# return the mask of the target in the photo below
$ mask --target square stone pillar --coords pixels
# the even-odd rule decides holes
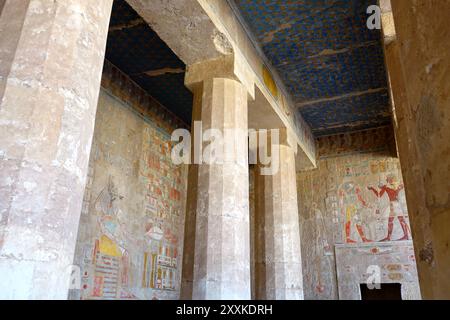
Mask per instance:
[[[405,0],[390,0],[392,13],[389,6],[383,14],[391,20],[383,19],[383,28],[385,39],[385,54],[394,115],[394,125],[397,145],[405,186],[405,190],[421,290],[423,299],[450,299],[450,232],[448,227],[450,223],[450,94],[450,43],[448,39],[450,32],[449,18],[450,1],[440,1],[418,0],[413,2]],[[390,34],[384,30],[391,30]]]
[[[259,150],[264,152],[275,161],[274,153],[278,153],[279,166],[273,166],[274,170],[273,174],[264,171],[265,166],[258,163],[255,181],[255,246],[256,299],[268,300],[299,300],[304,298],[303,291],[302,269],[299,220],[298,212],[295,159],[296,143],[289,141],[289,137],[285,129],[279,131],[278,145],[274,138],[276,132],[272,131],[268,135],[267,149]]]
[[[0,19],[0,299],[66,299],[71,285],[71,273],[92,138],[109,22],[113,0],[66,0],[62,1],[8,0],[3,3]],[[77,280],[76,267],[72,276]]]
[[[198,164],[194,164],[194,140],[191,134],[191,162],[188,169],[188,182],[186,204],[186,211],[184,229],[183,256],[182,267],[182,274],[180,294],[180,300],[192,300],[192,296],[194,271],[194,262],[195,240],[198,185]],[[203,90],[203,85],[200,84],[192,88],[194,98],[193,103],[193,108],[191,128],[194,128],[196,121],[201,121],[202,102]]]
[[[181,297],[187,299],[250,299],[249,189],[247,121],[247,90],[240,82],[227,78],[211,78],[194,85],[194,119],[201,120],[201,128],[192,126],[193,137],[192,142],[203,146],[202,155],[212,154],[206,149],[209,144],[208,130],[213,129],[224,136],[223,154],[214,161],[208,163],[208,158],[203,158],[200,162],[196,155],[198,165],[191,165],[188,198],[184,249],[182,291]],[[203,134],[203,144],[201,139]]]

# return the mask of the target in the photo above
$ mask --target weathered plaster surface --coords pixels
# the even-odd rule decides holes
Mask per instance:
[[[83,194],[88,166],[105,47],[112,0],[60,1],[41,1],[37,0],[5,1],[0,20],[0,150],[0,284],[0,298],[40,299],[44,298],[63,299],[67,297]]]
[[[405,0],[391,1],[396,34],[396,40],[388,43],[385,49],[396,119],[396,137],[406,185],[408,205],[410,210],[421,288],[423,297],[428,299],[439,298],[450,298],[450,233],[448,229],[450,222],[450,147],[449,143],[450,129],[450,81],[449,74],[450,52],[448,14],[450,7],[449,1]]]
[[[176,119],[122,75],[107,63],[97,112],[94,138],[89,167],[89,179],[85,194],[78,236],[75,264],[81,267],[81,288],[72,292],[71,299],[178,299],[180,287],[186,186],[187,178],[187,167],[174,165],[170,156],[172,143],[170,139],[171,131],[177,128]]]
[[[375,272],[379,272],[379,279],[383,284],[396,283],[401,283],[401,295],[403,300],[420,300],[421,298],[418,282],[416,263],[414,253],[414,249],[410,241],[405,242],[391,243],[382,243],[359,245],[346,245],[340,244],[336,245],[335,250],[339,299],[344,300],[361,300],[360,285],[372,284],[371,277]]]
[[[408,282],[407,286],[418,288],[418,282],[412,280],[415,270],[415,260],[413,253],[399,261],[395,253],[398,245],[409,248],[402,251],[413,251],[405,197],[402,182],[399,159],[393,157],[387,146],[380,150],[380,139],[376,138],[377,131],[369,131],[358,134],[344,135],[318,139],[318,146],[328,146],[323,151],[316,170],[306,171],[297,173],[298,197],[301,233],[304,290],[306,299],[353,299],[359,297],[359,286],[355,286],[356,279],[336,273],[336,270],[346,270],[345,266],[361,267],[376,263],[381,269],[388,264],[400,265],[396,281],[401,283]],[[393,254],[375,255],[367,255],[365,250],[371,246],[389,248]],[[353,252],[347,259],[344,266],[334,257],[345,248]],[[397,196],[393,202],[386,191],[381,194],[381,190],[387,190]],[[362,271],[354,269],[356,277],[363,277]],[[345,288],[341,296],[338,288]],[[410,296],[405,294],[405,297],[417,297],[417,295]],[[387,240],[390,228],[392,233]],[[344,248],[338,252],[337,247]],[[409,241],[397,241],[400,239]]]

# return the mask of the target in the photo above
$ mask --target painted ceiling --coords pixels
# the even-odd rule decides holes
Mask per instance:
[[[391,120],[380,30],[369,30],[366,26],[366,8],[377,0],[233,0],[250,31],[281,78],[292,97],[298,110],[311,127],[316,136],[322,136],[366,129],[388,125]],[[106,59],[115,65],[163,105],[189,124],[191,120],[192,104],[192,94],[184,85],[185,65],[132,8],[123,0],[115,0],[110,25],[106,54]]]
[[[293,99],[297,109],[309,124],[316,136],[322,136],[383,126],[391,122],[388,93],[380,31],[367,29],[366,23],[368,16],[366,12],[368,6],[377,2],[376,0],[233,0],[246,25],[281,78]]]
[[[135,82],[168,109],[190,125],[193,99],[191,92],[184,85],[185,65],[136,12],[123,0],[114,0],[113,10],[111,18],[106,51],[106,59],[124,72]]]

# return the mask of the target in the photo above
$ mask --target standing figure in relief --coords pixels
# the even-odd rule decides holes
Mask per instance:
[[[408,226],[404,217],[405,215],[399,200],[399,194],[404,188],[403,184],[399,184],[396,176],[391,174],[387,176],[386,180],[387,184],[382,184],[379,186],[379,190],[375,189],[372,185],[367,188],[374,193],[379,199],[386,193],[389,199],[389,203],[390,212],[388,222],[388,232],[387,237],[379,241],[385,242],[386,241],[391,241],[391,239],[395,217],[397,217],[400,223],[401,227],[403,231],[403,237],[397,240],[398,241],[409,240],[408,231]]]
[[[339,192],[340,202],[340,206],[342,209],[346,220],[345,225],[346,243],[354,243],[358,242],[351,239],[351,226],[353,222],[360,236],[362,241],[366,243],[372,241],[366,238],[363,228],[362,223],[361,214],[363,209],[368,208],[368,205],[362,196],[361,190],[354,182],[350,181],[344,183],[341,188]]]

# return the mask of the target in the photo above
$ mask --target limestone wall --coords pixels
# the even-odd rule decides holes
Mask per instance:
[[[386,43],[386,57],[396,118],[396,134],[401,162],[407,190],[407,198],[410,211],[423,298],[432,299],[450,299],[450,233],[448,227],[450,223],[450,146],[449,142],[450,132],[450,41],[450,27],[449,22],[450,2],[422,0],[413,1],[403,0],[391,1],[397,40]]]
[[[299,210],[300,218],[305,299],[356,299],[360,298],[358,282],[366,277],[367,266],[375,264],[379,266],[382,274],[382,282],[395,282],[404,284],[404,298],[419,298],[415,259],[413,249],[399,160],[393,156],[387,138],[391,132],[388,127],[354,134],[323,138],[318,143],[319,153],[318,169],[298,173],[297,177]],[[337,246],[351,251],[352,255],[336,265]],[[409,254],[401,256],[397,254],[399,242]],[[392,225],[391,241],[379,242],[388,236],[390,221]],[[389,276],[392,267],[397,275]],[[389,193],[395,200],[390,200]],[[352,279],[349,275],[357,277]]]
[[[81,290],[73,290],[71,297],[77,299],[177,299],[179,295],[184,223],[184,210],[187,175],[186,167],[173,165],[170,158],[171,145],[170,140],[171,129],[182,125],[154,101],[141,92],[116,70],[107,64],[104,75],[98,108],[86,190],[80,224],[75,265],[81,266]]]

